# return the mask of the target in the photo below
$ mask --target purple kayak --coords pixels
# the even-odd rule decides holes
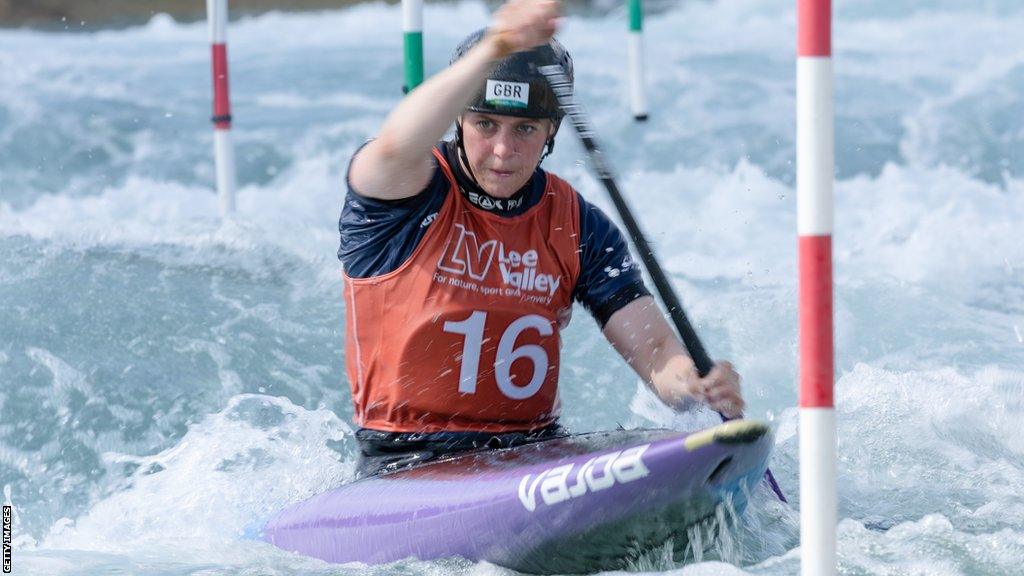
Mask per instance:
[[[686,547],[687,529],[713,516],[717,505],[728,498],[740,513],[746,506],[746,486],[753,487],[765,473],[773,441],[767,424],[741,419],[701,431],[627,430],[581,434],[507,449],[473,452],[387,475],[359,480],[283,509],[264,526],[260,537],[280,548],[332,562],[382,564],[410,557],[427,560],[457,555],[473,561],[485,561],[529,573],[580,573],[624,568],[640,554],[673,538],[677,551]]]

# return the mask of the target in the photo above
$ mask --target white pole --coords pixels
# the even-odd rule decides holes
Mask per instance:
[[[423,20],[423,0],[402,0],[404,56],[405,80],[404,88],[405,92],[411,91],[423,82],[424,75],[423,54],[423,36],[422,32]]]
[[[836,425],[833,396],[834,378],[832,264],[834,148],[833,76],[831,54],[831,0],[798,0],[797,129],[797,196],[799,248],[800,450],[801,534],[802,576],[833,576],[836,572],[836,534],[837,512],[836,477]]]
[[[645,91],[645,77],[642,20],[642,0],[630,0],[629,7],[630,30],[629,37],[629,63],[631,106],[634,119],[638,121],[645,121],[648,117],[648,109]]]
[[[234,150],[230,132],[231,124],[226,37],[226,30],[228,15],[227,0],[207,0],[207,9],[212,52],[212,73],[214,98],[213,109],[215,166],[220,215],[224,217],[235,211],[236,172]]]

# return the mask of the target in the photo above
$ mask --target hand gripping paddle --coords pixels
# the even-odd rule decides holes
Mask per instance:
[[[625,201],[597,144],[594,131],[582,108],[576,103],[572,91],[572,86],[560,64],[539,67],[539,71],[548,81],[562,109],[571,120],[589,156],[591,166],[608,193],[639,254],[674,325],[692,359],[701,377],[707,376],[714,365],[689,321],[679,300],[630,209]],[[768,484],[782,502],[788,502],[769,468],[765,474]]]

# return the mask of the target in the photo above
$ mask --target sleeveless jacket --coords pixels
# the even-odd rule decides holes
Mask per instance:
[[[451,186],[440,210],[422,223],[430,227],[408,260],[391,273],[367,278],[344,277],[346,320],[346,363],[358,426],[391,432],[480,431],[493,433],[542,428],[556,421],[559,409],[557,391],[561,328],[568,323],[574,289],[580,274],[578,197],[570,185],[548,172],[544,197],[522,215],[505,217],[473,207],[462,195],[443,155],[435,148],[434,153]]]

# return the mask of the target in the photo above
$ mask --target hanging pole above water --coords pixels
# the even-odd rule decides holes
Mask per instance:
[[[216,182],[219,200],[219,213],[223,217],[235,212],[236,171],[234,149],[230,134],[232,117],[230,107],[226,33],[228,14],[227,0],[207,0],[207,10],[212,52],[213,107],[214,143]]]
[[[642,0],[629,0],[629,63],[631,108],[635,120],[640,121],[648,120],[648,109],[646,95],[644,57],[642,24],[643,20]]]
[[[831,54],[831,0],[798,0],[797,127],[797,201],[799,277],[800,430],[801,555],[803,576],[833,576],[836,572],[836,534],[837,512],[836,479],[836,424],[833,396],[834,376],[832,254],[834,158],[833,72]]]
[[[405,83],[402,90],[407,93],[422,83],[424,78],[422,21],[423,23],[423,0],[402,0],[403,30],[404,58]]]

